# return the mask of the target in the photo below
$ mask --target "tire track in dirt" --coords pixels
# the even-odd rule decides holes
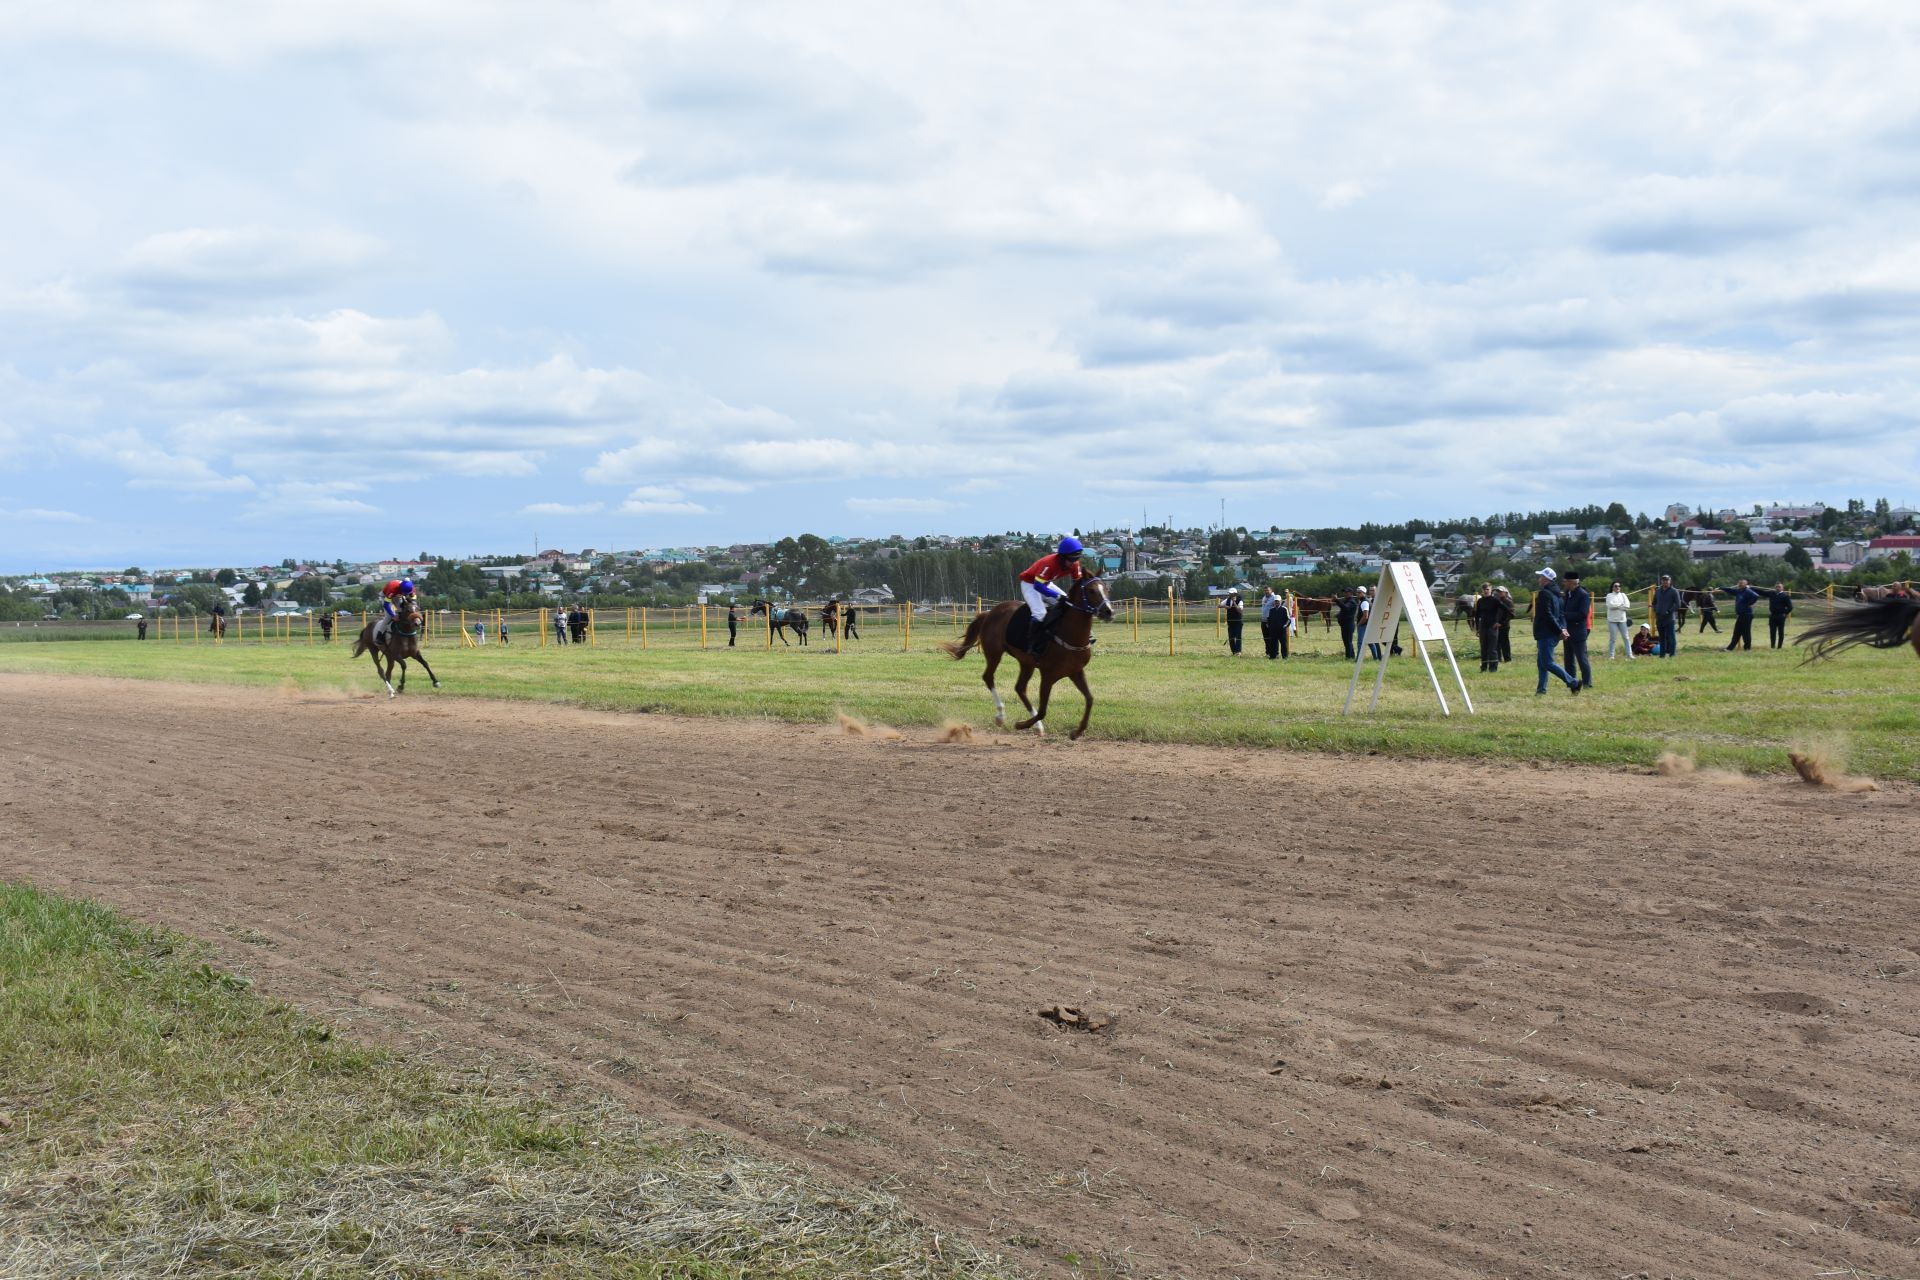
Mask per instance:
[[[1720,801],[1711,781],[1093,743],[882,743],[799,729],[469,702],[379,701],[119,682],[0,676],[3,874],[29,876],[210,937],[267,989],[414,1042],[526,1059],[676,1117],[726,1127],[783,1154],[896,1187],[923,1212],[1051,1268],[1068,1249],[1146,1275],[1756,1274],[1825,1264],[1894,1273],[1910,1257],[1920,1178],[1904,1153],[1920,1148],[1911,849],[1891,838],[1917,811],[1912,787],[1840,798],[1773,781],[1744,785],[1723,842],[1696,821]],[[1033,1014],[1050,1004],[1081,1004],[1118,1019],[1110,1036],[1055,1030]]]

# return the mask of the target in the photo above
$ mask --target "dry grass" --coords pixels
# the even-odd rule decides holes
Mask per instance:
[[[71,1276],[346,1277],[969,1277],[1006,1274],[996,1262],[913,1221],[886,1195],[842,1190],[732,1149],[716,1138],[651,1126],[604,1103],[561,1106],[527,1086],[454,1076],[339,1037],[289,1007],[271,1005],[205,963],[192,943],[142,930],[94,906],[0,884],[0,1222],[0,1274],[18,1280]]]

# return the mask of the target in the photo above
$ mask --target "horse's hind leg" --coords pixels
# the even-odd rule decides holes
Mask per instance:
[[[1001,658],[1000,653],[988,653],[986,666],[982,679],[992,698],[995,708],[994,723],[999,726],[1005,726],[1005,705],[995,686],[995,674]]]

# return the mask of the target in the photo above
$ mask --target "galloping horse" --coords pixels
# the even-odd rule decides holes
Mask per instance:
[[[1008,627],[1023,615],[1026,626],[1035,626],[1024,602],[1004,602],[976,615],[960,641],[942,646],[956,661],[978,644],[987,660],[983,679],[996,707],[995,724],[1005,724],[1005,707],[993,680],[1001,658],[1011,653],[1021,669],[1014,691],[1031,714],[1014,727],[1024,729],[1031,727],[1044,735],[1044,719],[1053,687],[1062,677],[1071,681],[1085,699],[1082,721],[1069,737],[1076,740],[1086,731],[1093,701],[1084,673],[1092,654],[1092,619],[1111,621],[1115,615],[1104,585],[1098,577],[1079,579],[1060,606],[1065,612],[1038,658],[1028,653],[1022,643],[1009,645]],[[1038,708],[1027,698],[1027,683],[1036,669],[1041,675]]]
[[[389,626],[381,639],[377,642],[374,635],[379,619],[371,619],[365,624],[350,653],[350,658],[356,658],[363,653],[371,653],[376,672],[382,679],[391,698],[405,689],[408,661],[418,661],[427,672],[434,688],[438,688],[438,681],[420,650],[419,641],[424,631],[424,617],[417,604],[410,600],[405,602],[404,610]],[[391,679],[396,662],[400,670],[400,682],[397,691]],[[381,665],[383,656],[386,661],[384,672]]]
[[[785,632],[787,627],[792,627],[801,645],[806,646],[809,642],[808,638],[810,623],[803,611],[796,609],[773,610],[767,602],[762,600],[753,603],[750,609],[750,616],[765,614],[769,616],[772,629],[778,634],[783,645],[789,645]]]
[[[1814,641],[1806,661],[1811,662],[1860,644],[1878,648],[1892,648],[1910,644],[1920,656],[1920,598],[1896,597],[1876,602],[1835,605],[1824,618],[1809,628],[1796,640],[1796,644]]]
[[[1458,594],[1453,601],[1453,611],[1452,618],[1456,623],[1462,620],[1473,622],[1475,615],[1474,613],[1477,597],[1471,594]]]

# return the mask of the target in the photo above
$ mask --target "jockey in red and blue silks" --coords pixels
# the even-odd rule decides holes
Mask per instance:
[[[402,599],[410,603],[415,600],[415,585],[410,578],[389,581],[382,590],[382,608],[384,615],[376,627],[375,640],[383,637],[387,629],[398,616],[394,601]]]
[[[1087,576],[1081,562],[1083,547],[1078,538],[1068,535],[1061,540],[1055,553],[1042,557],[1018,576],[1020,592],[1035,621],[1030,628],[1028,650],[1037,655],[1044,646],[1050,629],[1049,623],[1050,613],[1055,604],[1065,599],[1067,593],[1054,584],[1058,580],[1074,582]]]

